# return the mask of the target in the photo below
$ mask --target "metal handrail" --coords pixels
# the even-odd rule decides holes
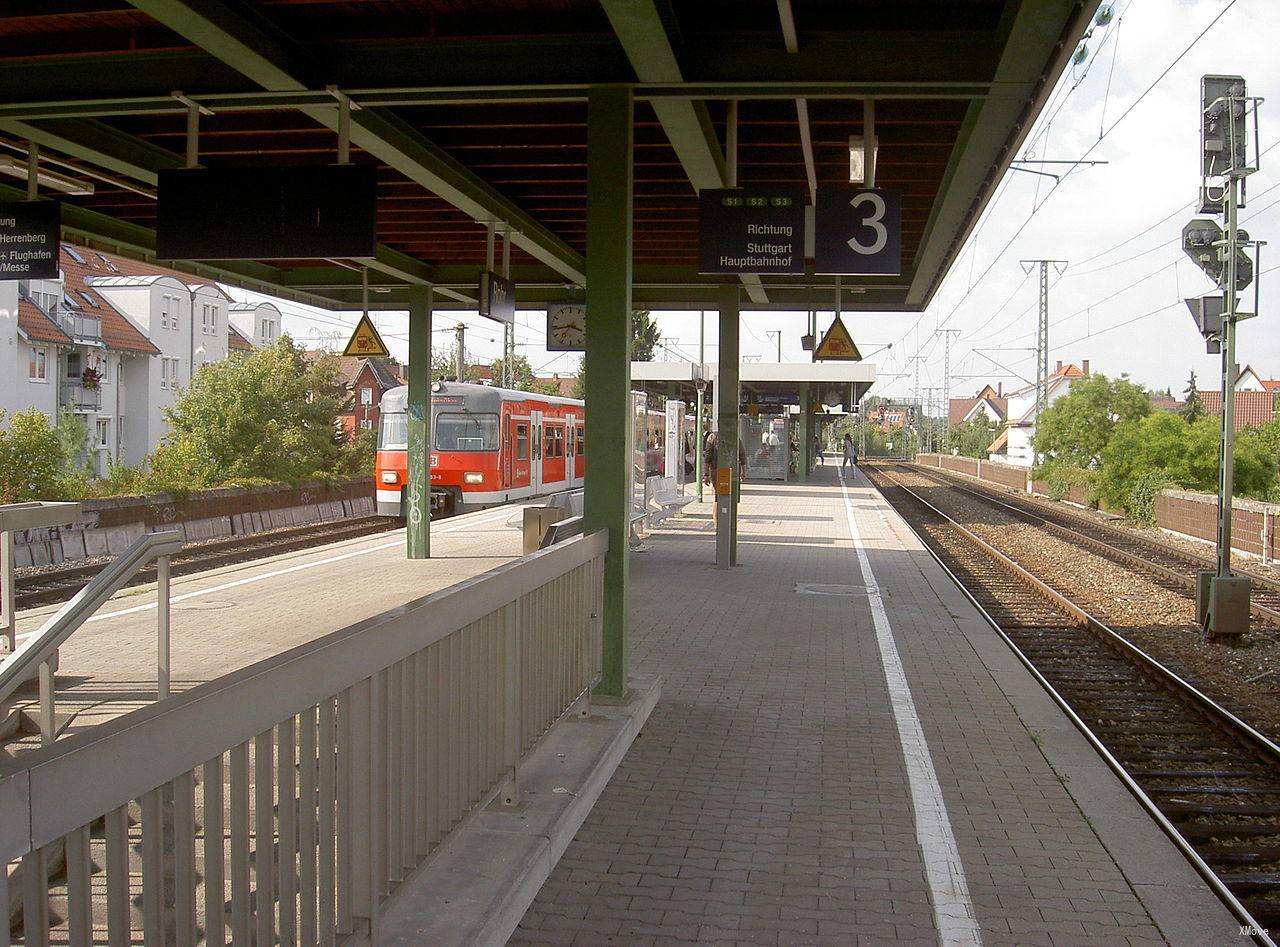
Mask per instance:
[[[182,532],[172,530],[145,534],[99,573],[24,643],[16,648],[0,665],[0,704],[4,703],[38,668],[40,673],[41,731],[47,743],[54,735],[52,699],[53,672],[56,666],[58,648],[73,634],[108,600],[129,582],[135,574],[153,560],[160,559],[159,567],[160,579],[158,591],[161,640],[159,648],[160,654],[161,697],[167,696],[168,656],[168,557],[183,549]]]

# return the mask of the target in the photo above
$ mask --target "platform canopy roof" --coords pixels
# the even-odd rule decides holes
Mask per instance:
[[[634,303],[652,308],[714,306],[718,278],[697,275],[698,189],[725,186],[727,102],[738,101],[738,184],[806,191],[848,181],[849,137],[863,132],[864,102],[872,99],[879,147],[877,184],[903,191],[903,275],[846,279],[845,309],[919,309],[929,301],[1049,94],[1098,4],[1095,0],[241,0],[16,0],[0,6],[0,153],[19,159],[33,140],[52,170],[94,183],[92,195],[65,198],[64,229],[76,239],[145,258],[154,254],[156,171],[184,165],[187,106],[174,93],[200,104],[199,161],[209,167],[332,163],[336,157],[337,90],[351,100],[351,160],[378,167],[377,255],[368,262],[376,309],[403,305],[409,283],[433,283],[438,303],[471,306],[491,220],[512,230],[512,272],[522,306],[560,298],[585,279],[587,94],[592,84],[631,84],[635,93]],[[189,265],[204,276],[327,307],[357,306],[361,274],[350,262],[244,262]],[[744,278],[745,308],[805,309],[830,305],[831,277]],[[0,186],[0,200],[22,197],[18,183]]]

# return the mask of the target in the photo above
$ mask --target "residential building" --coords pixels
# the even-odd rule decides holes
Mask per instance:
[[[1268,424],[1276,418],[1276,399],[1280,394],[1273,390],[1241,389],[1237,388],[1234,398],[1234,429],[1238,431],[1246,427]],[[1222,399],[1220,390],[1198,390],[1199,397],[1207,415],[1220,418]]]
[[[276,305],[267,300],[255,303],[233,303],[229,309],[229,321],[233,330],[254,348],[258,348],[273,345],[281,337],[283,317],[281,312]]]
[[[1237,392],[1247,391],[1254,392],[1280,392],[1280,379],[1265,379],[1250,365],[1246,364],[1237,377],[1235,388]]]
[[[880,404],[867,409],[865,416],[865,420],[878,430],[885,433],[904,428],[907,423],[910,411],[910,407],[898,405],[886,405]]]
[[[1034,440],[1038,410],[1036,385],[1031,384],[1007,394],[1007,422],[988,449],[989,459],[1030,468],[1034,463]],[[1089,360],[1083,360],[1081,367],[1059,361],[1048,379],[1044,402],[1045,408],[1068,392],[1073,381],[1089,376]]]
[[[227,357],[229,350],[251,348],[248,339],[238,339],[228,315],[233,302],[218,286],[170,269],[63,243],[59,259],[59,279],[0,282],[0,406],[9,414],[34,407],[54,419],[64,409],[84,416],[89,432],[88,461],[96,473],[105,474],[109,459],[132,465],[142,464],[167,431],[164,414],[201,365]]]
[[[324,350],[309,350],[304,354],[308,360],[314,362],[322,358],[330,358],[337,369],[340,380],[346,391],[346,400],[338,419],[342,434],[349,439],[359,430],[375,430],[379,427],[381,396],[391,388],[406,384],[407,378],[404,367],[393,359],[367,358],[334,354]]]
[[[576,375],[562,376],[556,372],[549,376],[537,376],[539,381],[548,383],[555,386],[557,393],[560,397],[570,398],[574,397],[573,393],[577,385],[578,380]]]
[[[949,402],[948,425],[954,427],[967,423],[977,417],[984,416],[993,424],[1003,424],[1008,415],[1008,400],[1004,397],[1002,383],[997,383],[996,388],[987,383],[973,398],[951,398]]]

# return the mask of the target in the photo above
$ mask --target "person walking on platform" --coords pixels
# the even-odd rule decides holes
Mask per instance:
[[[843,438],[843,456],[841,466],[841,473],[847,465],[856,469],[857,459],[856,447],[850,434],[846,433]]]

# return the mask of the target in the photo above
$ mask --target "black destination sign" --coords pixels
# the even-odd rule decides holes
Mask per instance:
[[[901,232],[902,198],[899,190],[839,186],[819,189],[815,211],[815,273],[820,274],[853,275],[897,275],[901,273]]]
[[[168,170],[160,172],[157,205],[157,257],[167,260],[284,259],[344,259],[373,257],[376,243],[375,213],[376,171],[371,165],[332,165],[326,166],[272,167]]]
[[[48,200],[0,203],[0,280],[43,279],[55,279],[59,277],[60,202]]]
[[[804,201],[800,193],[752,191],[741,189],[707,190],[700,191],[699,272],[705,274],[803,274],[805,268],[804,245]]]

